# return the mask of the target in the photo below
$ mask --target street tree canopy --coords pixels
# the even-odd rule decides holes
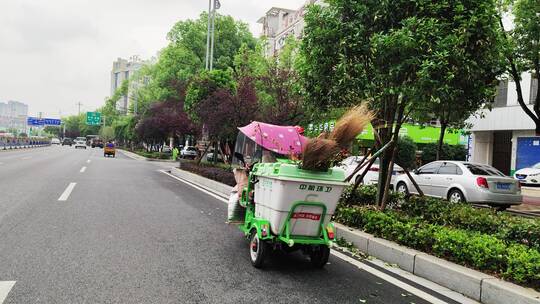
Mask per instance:
[[[516,82],[516,90],[519,104],[523,110],[533,121],[536,127],[536,134],[540,136],[540,85],[538,84],[540,79],[540,1],[536,0],[500,0],[500,27],[504,39],[505,51],[504,53],[507,61],[506,70],[511,79]],[[528,101],[524,99],[523,90],[520,82],[522,73],[530,72],[536,81],[537,85],[535,89],[530,92],[535,97],[532,101],[532,109],[529,108]],[[514,17],[513,21],[514,29],[505,29],[503,21],[503,15],[509,12]]]
[[[423,112],[433,108],[434,99],[443,99],[458,94],[462,89],[456,85],[461,81],[480,79],[477,73],[485,73],[485,67],[497,66],[498,38],[497,13],[492,0],[455,1],[446,0],[440,1],[423,0],[417,1],[378,1],[328,0],[328,6],[311,6],[306,16],[306,26],[302,49],[304,63],[301,69],[308,103],[322,110],[334,107],[344,107],[357,104],[364,99],[370,100],[370,107],[376,112],[376,118],[372,123],[380,141],[378,147],[398,138],[399,130],[403,121],[418,111]],[[384,207],[384,195],[388,192],[389,165],[395,154],[393,147],[381,156],[378,202]],[[467,79],[456,81],[455,78],[470,75]],[[482,85],[489,85],[490,81],[483,81]],[[493,82],[496,75],[490,74]],[[481,88],[480,92],[489,92]]]

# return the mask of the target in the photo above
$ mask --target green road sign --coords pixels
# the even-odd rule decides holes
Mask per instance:
[[[101,113],[99,112],[87,112],[86,117],[86,124],[89,125],[95,126],[97,125],[101,125]]]

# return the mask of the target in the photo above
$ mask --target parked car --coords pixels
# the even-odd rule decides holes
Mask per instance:
[[[92,138],[91,141],[91,147],[94,148],[96,147],[103,148],[104,146],[103,140],[99,138]]]
[[[181,159],[182,158],[188,158],[195,159],[198,155],[198,151],[196,147],[190,146],[185,146],[180,152]]]
[[[75,139],[75,143],[74,147],[77,149],[78,148],[82,148],[86,149],[87,148],[86,143],[86,141],[84,140],[77,139],[76,141]]]
[[[167,145],[163,145],[162,148],[161,152],[164,153],[172,153],[172,149]]]
[[[215,154],[213,149],[209,151],[208,150],[206,157],[207,161],[212,162],[214,161],[214,155],[216,155],[217,159],[217,162],[223,162],[223,158],[221,154],[219,153],[217,153]]]
[[[378,184],[380,162],[377,158],[363,179],[362,183],[367,185]],[[345,175],[348,176],[353,173],[355,169],[365,156],[350,156],[341,162],[341,166],[345,171]],[[395,178],[399,175],[404,173],[403,168],[396,164],[395,164],[393,168],[391,183],[391,187],[394,188],[395,184]],[[360,176],[363,170],[361,170],[352,177],[349,183],[355,183]]]
[[[61,143],[59,139],[57,138],[52,138],[51,140],[51,144],[54,145],[60,145]]]
[[[540,163],[538,163],[530,167],[521,169],[516,171],[514,175],[514,178],[518,180],[521,184],[526,185],[531,185],[540,186]]]
[[[521,190],[519,182],[488,165],[459,161],[436,161],[427,164],[416,170],[411,174],[425,195],[446,199],[452,202],[465,202],[487,204],[503,210],[513,205],[521,204],[522,200]],[[396,178],[397,191],[407,194],[412,193],[417,193],[416,189],[412,184],[407,175],[401,175]]]
[[[74,142],[73,141],[71,138],[64,138],[62,142],[62,146],[63,146],[67,145],[72,146]]]

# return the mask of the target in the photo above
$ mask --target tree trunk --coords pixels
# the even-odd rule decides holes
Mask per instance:
[[[439,137],[437,146],[436,159],[436,160],[440,160],[442,155],[442,149],[444,140],[445,132],[447,127],[447,123],[445,122],[441,122],[440,134]]]
[[[212,141],[211,143],[207,145],[204,151],[201,155],[197,160],[196,164],[199,165],[200,165],[200,163],[203,158],[207,153],[208,150],[213,143]]]
[[[384,187],[383,198],[380,206],[381,210],[385,210],[387,203],[387,202],[389,195],[389,189],[393,172],[394,160],[397,154],[398,149],[397,142],[394,145],[392,158],[391,159],[388,168],[385,186]]]
[[[515,83],[518,103],[521,107],[524,112],[532,119],[536,126],[535,131],[537,136],[540,136],[540,74],[539,70],[540,65],[537,60],[535,64],[536,68],[536,75],[539,82],[535,104],[533,107],[534,112],[529,109],[528,105],[524,102],[521,84],[520,82],[521,76],[514,59],[513,54],[509,54],[505,57],[508,61],[510,68],[509,72]],[[499,22],[503,36],[508,41],[508,36],[505,30],[501,15],[499,17]]]

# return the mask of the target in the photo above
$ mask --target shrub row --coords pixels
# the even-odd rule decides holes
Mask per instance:
[[[495,273],[504,278],[539,289],[540,285],[540,253],[536,250],[520,244],[510,244],[492,235],[437,225],[428,223],[419,218],[409,217],[394,211],[381,212],[368,207],[350,206],[340,205],[336,211],[334,220],[349,226],[356,227],[380,237],[453,261],[457,263],[491,273]]]
[[[236,182],[234,178],[234,174],[232,172],[230,168],[214,167],[207,164],[202,163],[198,166],[195,162],[185,161],[181,161],[180,164],[180,168],[182,169],[202,176],[228,185],[231,186],[235,186]]]
[[[522,244],[540,250],[540,219],[532,219],[514,216],[495,211],[491,209],[478,209],[466,204],[453,204],[443,200],[425,197],[411,197],[402,203],[399,208],[402,212],[412,217],[417,217],[429,223],[474,231],[487,234],[493,235],[502,240]]]

